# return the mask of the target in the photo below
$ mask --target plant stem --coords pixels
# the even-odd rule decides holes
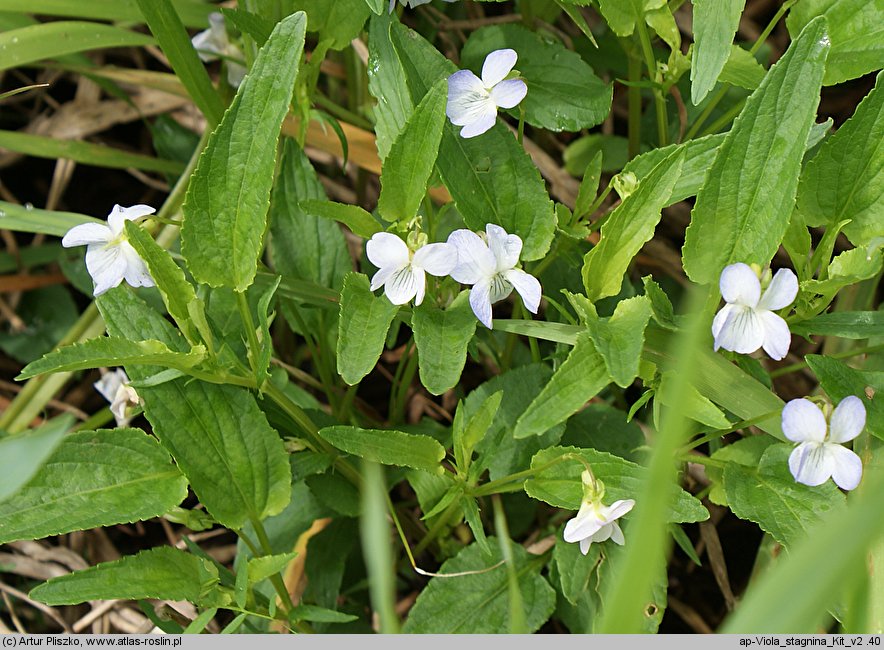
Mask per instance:
[[[243,325],[246,330],[249,350],[248,353],[250,366],[256,377],[258,373],[257,360],[260,354],[260,345],[257,338],[255,327],[248,301],[244,292],[236,291],[237,303]]]
[[[636,85],[629,85],[627,89],[628,113],[628,155],[630,160],[640,154],[641,145],[641,119],[642,115],[641,96],[641,88]],[[627,51],[628,65],[628,79],[633,84],[637,84],[641,77],[641,61]]]
[[[646,26],[644,20],[636,20],[636,26],[648,74],[649,79],[654,82],[659,82],[656,61],[654,56],[649,34]],[[654,99],[658,133],[659,146],[664,146],[668,144],[668,122],[665,99],[662,92],[659,88],[654,88],[652,92]]]

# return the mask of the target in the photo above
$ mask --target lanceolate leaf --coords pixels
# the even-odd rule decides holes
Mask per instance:
[[[380,16],[371,16],[369,23],[369,57],[367,71],[369,92],[376,98],[378,103],[374,108],[375,125],[378,153],[381,159],[385,159],[390,149],[412,112],[414,107],[407,85],[404,71],[390,39],[392,17],[384,11]]]
[[[249,391],[235,386],[211,384],[186,377],[138,390],[145,403],[145,413],[162,445],[172,454],[199,499],[219,522],[230,528],[241,528],[249,519],[259,519],[280,512],[290,499],[290,467],[281,439],[271,427]],[[184,341],[165,319],[125,288],[116,288],[98,298],[99,308],[111,334],[135,340],[147,337],[157,337],[173,348],[187,347]],[[125,371],[134,380],[144,379],[155,373],[153,368],[128,365]]]
[[[212,133],[189,185],[184,207],[185,216],[182,231],[182,251],[196,280],[214,287],[226,286],[242,292],[253,282],[263,241],[275,165],[278,135],[292,96],[303,47],[306,18],[303,13],[296,13],[282,20],[264,46],[217,129]]]
[[[810,23],[779,62],[773,66],[758,89],[751,95],[720,148],[697,199],[683,249],[685,271],[693,281],[701,283],[717,282],[722,267],[735,262],[756,263],[764,267],[771,260],[785,233],[792,210],[805,144],[815,116],[826,57],[829,47],[823,18]]]
[[[363,429],[349,426],[332,426],[320,430],[319,435],[337,448],[365,459],[387,465],[404,466],[442,474],[443,470],[440,464],[445,455],[445,449],[434,439],[425,435],[410,434],[399,431],[389,430]]]
[[[833,85],[880,69],[884,55],[884,4],[877,0],[801,0],[790,11],[785,24],[794,39],[812,19],[821,15],[826,17],[832,50],[827,62],[824,85]]]
[[[98,338],[60,348],[29,364],[16,379],[27,379],[43,373],[68,371],[129,364],[134,365],[159,365],[183,370],[194,366],[205,359],[205,349],[199,346],[187,353],[172,351],[163,343],[154,339],[140,340],[132,340],[119,336],[111,336]]]
[[[381,226],[373,216],[360,206],[315,199],[307,199],[300,202],[301,210],[325,219],[337,221],[345,225],[355,234],[366,239],[370,239],[372,235],[382,230]]]
[[[185,600],[197,604],[209,600],[205,597],[219,582],[218,571],[214,564],[210,561],[171,547],[158,547],[116,561],[103,563],[91,568],[53,579],[33,589],[29,595],[36,600],[51,605],[76,604],[92,600],[131,599],[151,598],[165,600]]]
[[[692,0],[693,12],[694,45],[691,63],[691,100],[696,107],[714,86],[723,68],[731,53],[731,46],[739,23],[739,19],[746,0]]]
[[[818,153],[807,165],[798,188],[798,208],[810,226],[835,225],[846,219],[851,220],[842,230],[856,247],[870,242],[873,238],[884,236],[884,134],[884,73],[879,73],[875,87],[856,109],[855,113],[821,147]]]
[[[381,191],[378,203],[378,211],[385,220],[392,222],[409,220],[416,214],[427,189],[427,183],[433,170],[445,121],[445,110],[447,91],[447,81],[439,79],[422,99],[394,143],[384,163],[381,175]]]
[[[33,62],[78,52],[101,48],[129,46],[143,46],[153,43],[153,39],[146,35],[101,23],[77,21],[58,21],[27,26],[0,33],[0,50],[3,54],[0,64],[0,71],[23,66]]]
[[[603,389],[611,380],[604,360],[597,350],[588,331],[578,335],[576,343],[564,363],[560,366],[551,379],[518,420],[513,434],[516,439],[541,434],[553,426],[562,422],[575,413],[590,399]]]
[[[13,497],[0,505],[0,543],[23,539],[34,539],[102,526],[146,519],[163,514],[181,502],[186,495],[187,480],[172,463],[169,454],[151,437],[136,428],[77,432],[65,437],[34,477]]]
[[[66,432],[74,423],[73,415],[65,414],[47,422],[38,428],[15,435],[10,435],[0,439],[0,503],[14,494],[29,481],[52,453]]]
[[[443,576],[432,578],[410,611],[403,632],[407,633],[454,634],[461,633],[484,634],[507,634],[510,630],[510,610],[507,592],[508,574],[504,567],[488,570],[503,559],[496,538],[487,538],[491,556],[487,555],[477,543],[460,551],[457,556],[446,561],[438,571]],[[539,562],[518,545],[512,545],[514,567],[525,608],[525,623],[528,632],[537,631],[552,613],[555,606],[555,592],[539,573],[544,562]],[[464,572],[474,573],[456,578],[445,578],[444,574]]]
[[[488,53],[499,49],[510,48],[518,53],[517,68],[526,82],[528,89],[527,95],[520,106],[524,107],[526,121],[535,126],[555,131],[576,131],[602,123],[611,108],[612,88],[596,76],[591,68],[578,54],[519,25],[508,24],[486,27],[473,32],[462,50],[462,65],[478,74]],[[518,114],[519,108],[512,111]]]
[[[373,369],[381,354],[388,330],[398,310],[385,296],[376,297],[370,292],[368,279],[365,275],[353,273],[346,276],[341,297],[341,306],[337,347],[337,367],[339,373],[346,383],[353,385],[357,383]]]
[[[465,139],[459,135],[460,128],[445,122],[437,165],[443,180],[467,226],[474,230],[484,230],[487,223],[499,224],[509,233],[517,234],[523,239],[522,260],[533,260],[542,257],[549,248],[556,224],[553,206],[537,169],[511,133],[499,121],[492,129],[478,137]],[[456,68],[422,37],[396,22],[391,29],[392,40],[406,74],[413,101],[419,102],[436,81],[455,72]]]
[[[661,211],[672,191],[679,176],[685,155],[683,151],[674,151],[672,162],[665,158],[640,183],[637,189],[625,199],[611,214],[601,229],[601,237],[598,244],[584,257],[583,279],[588,298],[594,301],[600,298],[615,295],[620,291],[623,277],[632,259],[646,242],[650,240],[661,217]]]
[[[587,322],[587,327],[596,349],[602,357],[612,379],[620,386],[624,388],[630,385],[637,375],[644,339],[644,332],[652,313],[651,300],[645,296],[640,296],[618,302],[614,314],[608,319],[592,319]]]
[[[440,395],[456,385],[460,379],[466,361],[467,347],[476,329],[477,321],[469,305],[468,298],[469,292],[464,291],[444,310],[427,301],[414,309],[412,316],[412,326],[419,359],[419,369],[421,382],[433,395]]]

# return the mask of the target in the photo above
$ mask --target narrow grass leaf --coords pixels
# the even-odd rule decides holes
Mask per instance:
[[[6,436],[0,440],[0,503],[13,495],[30,480],[53,452],[64,436],[74,423],[74,417],[70,414],[65,414],[49,421],[37,428],[15,435]]]
[[[372,608],[378,616],[381,634],[398,633],[400,625],[396,610],[396,569],[391,546],[391,531],[387,519],[387,488],[382,467],[374,463],[368,462],[363,464],[364,487],[361,492],[362,498],[360,525],[360,533],[364,558],[367,571]]]
[[[154,44],[151,37],[115,26],[99,23],[79,21],[59,21],[38,24],[0,32],[0,52],[4,52],[0,64],[0,71],[13,68],[48,59],[55,59],[64,55],[96,49],[119,47],[136,47]]]
[[[404,433],[400,431],[390,430],[364,429],[350,426],[334,426],[321,429],[318,434],[338,449],[370,461],[387,465],[411,467],[442,475],[443,469],[440,464],[445,455],[445,449],[434,439],[425,435]]]
[[[196,280],[214,287],[226,286],[242,292],[253,282],[263,241],[276,162],[277,143],[282,122],[288,112],[303,50],[306,16],[299,12],[282,20],[258,55],[252,70],[246,77],[218,127],[210,137],[189,185],[184,206],[184,221],[182,229],[182,252]]]
[[[824,18],[810,23],[768,73],[760,86],[750,97],[721,146],[697,198],[683,248],[684,268],[691,280],[700,283],[717,282],[721,271],[726,265],[736,262],[768,264],[786,232],[793,205],[806,142],[815,117],[829,44]]]
[[[187,481],[171,461],[169,454],[154,439],[138,429],[121,429],[77,432],[65,437],[40,469],[14,497],[0,504],[0,543],[24,539],[28,540],[98,527],[143,520],[162,515],[180,503],[186,495]]]
[[[87,3],[73,3],[67,0],[0,0],[0,11],[26,11],[33,14],[85,19],[131,23],[143,22],[143,18],[136,0],[91,0]],[[174,6],[186,26],[192,28],[204,28],[208,23],[208,14],[215,10],[214,5],[198,0],[174,0]]]

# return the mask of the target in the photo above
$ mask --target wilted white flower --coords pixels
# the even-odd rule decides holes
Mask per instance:
[[[492,328],[492,304],[508,297],[514,288],[520,295],[526,308],[536,315],[539,306],[542,290],[538,280],[523,270],[514,268],[518,262],[523,242],[517,235],[508,234],[502,227],[487,223],[485,240],[474,232],[464,229],[454,231],[447,240],[457,251],[457,264],[450,273],[453,279],[463,284],[472,285],[469,298],[474,314],[488,329]]]
[[[133,417],[127,415],[128,406],[138,406],[141,401],[135,390],[129,383],[129,379],[124,370],[118,369],[106,372],[99,381],[93,384],[97,391],[111,404],[110,409],[116,420],[117,426],[126,427]]]
[[[212,12],[209,16],[209,29],[200,32],[193,36],[192,43],[202,61],[209,62],[224,58],[227,68],[227,75],[228,83],[236,89],[241,83],[247,71],[246,67],[230,59],[241,60],[245,59],[242,51],[230,42],[227,32],[223,15],[217,12]]]
[[[857,437],[865,427],[866,411],[861,399],[855,396],[848,396],[832,411],[830,405],[826,405],[826,413],[821,407],[807,399],[795,399],[787,403],[782,412],[782,429],[786,437],[791,441],[799,443],[790,455],[789,462],[790,471],[797,482],[811,486],[819,486],[831,477],[841,489],[850,490],[856,488],[862,477],[862,461],[856,453],[841,445]]]
[[[470,138],[488,131],[495,123],[498,108],[510,109],[518,105],[527,94],[527,86],[522,79],[505,79],[512,70],[517,60],[517,53],[511,49],[502,49],[491,52],[484,61],[481,79],[469,70],[461,70],[451,75],[448,80],[448,95],[446,113],[453,124],[462,127],[460,135],[465,138]]]
[[[393,304],[402,305],[415,298],[415,305],[420,305],[425,295],[425,272],[437,276],[444,276],[450,273],[457,261],[457,251],[447,243],[438,243],[422,245],[414,253],[401,238],[391,233],[380,232],[373,235],[366,245],[366,256],[379,270],[373,277],[371,283],[371,291],[384,285],[385,293]]]
[[[629,512],[635,506],[635,501],[631,499],[616,501],[608,507],[601,503],[604,493],[604,488],[599,481],[595,481],[589,471],[583,471],[582,478],[584,489],[584,496],[577,515],[566,523],[563,534],[564,541],[571,543],[579,542],[581,554],[587,555],[592,543],[599,543],[609,539],[619,545],[623,545],[625,541],[623,534],[616,520]]]
[[[107,225],[96,223],[84,223],[70,229],[62,239],[62,246],[67,247],[87,245],[85,260],[87,269],[95,283],[94,295],[98,296],[110,289],[116,287],[124,280],[133,287],[155,285],[144,262],[128,241],[125,232],[125,221],[138,219],[154,213],[155,209],[149,206],[140,204],[129,207],[115,205],[108,217]]]
[[[790,269],[780,269],[773,277],[763,294],[759,274],[743,262],[724,267],[720,277],[720,288],[722,296],[727,304],[716,314],[712,326],[715,351],[720,348],[748,355],[762,347],[772,359],[781,360],[786,356],[791,342],[791,337],[787,322],[773,311],[787,307],[794,301],[798,291],[798,280]]]

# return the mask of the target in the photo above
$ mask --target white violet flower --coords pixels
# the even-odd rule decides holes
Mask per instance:
[[[579,542],[580,550],[583,555],[587,554],[592,543],[600,543],[609,539],[619,545],[625,544],[625,538],[616,520],[629,512],[635,506],[635,501],[631,499],[616,501],[609,506],[603,505],[604,488],[600,481],[595,481],[589,471],[583,471],[582,478],[584,489],[584,496],[577,515],[566,523],[563,534],[564,541],[571,543]]]
[[[780,269],[772,278],[763,294],[759,274],[746,264],[738,263],[724,267],[720,277],[720,288],[722,296],[727,303],[716,315],[712,324],[715,351],[721,348],[743,354],[749,354],[762,347],[772,359],[781,360],[786,356],[791,342],[791,337],[787,322],[773,311],[790,306],[798,293],[798,280],[790,269]]]
[[[522,240],[516,235],[509,234],[502,228],[494,224],[486,224],[485,239],[467,229],[455,230],[447,240],[457,251],[457,264],[450,273],[453,279],[463,284],[472,285],[469,298],[474,314],[487,328],[492,329],[492,304],[508,297],[514,288],[520,295],[526,308],[536,315],[540,303],[542,291],[538,280],[523,270],[514,268],[518,262],[522,247]]]
[[[126,427],[133,418],[127,414],[128,407],[141,404],[140,398],[135,390],[129,383],[129,379],[124,370],[118,368],[113,371],[106,372],[101,379],[93,384],[97,391],[111,404],[110,409],[114,416],[119,427]]]
[[[95,283],[94,296],[98,296],[110,289],[116,287],[124,280],[133,287],[155,285],[144,262],[128,241],[125,232],[125,222],[142,218],[155,212],[155,208],[140,204],[129,207],[115,205],[108,217],[107,225],[91,222],[78,225],[70,229],[62,239],[62,246],[67,247],[87,245],[85,260],[87,269]]]
[[[383,286],[387,297],[394,305],[402,305],[414,298],[416,305],[420,305],[424,297],[426,283],[425,272],[437,276],[449,275],[457,262],[457,251],[447,243],[436,243],[423,245],[413,252],[401,238],[391,233],[381,232],[373,235],[366,245],[366,254],[370,262],[379,268],[378,272],[371,278],[371,291]]]
[[[209,14],[209,29],[198,33],[190,40],[197,51],[199,58],[204,62],[211,62],[221,58],[225,59],[228,83],[235,88],[239,87],[247,71],[245,67],[234,60],[244,60],[244,55],[240,49],[230,42],[227,32],[223,15],[217,12]]]
[[[488,131],[495,123],[498,108],[510,109],[518,105],[527,94],[527,86],[522,79],[506,79],[517,61],[517,53],[511,49],[502,49],[491,52],[484,61],[481,79],[469,70],[461,70],[452,74],[448,80],[448,94],[446,114],[454,125],[462,126],[460,135],[465,138],[470,138]]]
[[[857,437],[865,427],[866,411],[861,399],[855,396],[847,396],[832,412],[831,405],[826,405],[825,411],[819,406],[807,399],[794,399],[787,403],[782,412],[782,429],[788,440],[799,443],[789,456],[789,469],[797,482],[810,486],[819,486],[831,477],[841,489],[850,490],[856,488],[862,477],[862,461],[856,453],[841,445]]]

